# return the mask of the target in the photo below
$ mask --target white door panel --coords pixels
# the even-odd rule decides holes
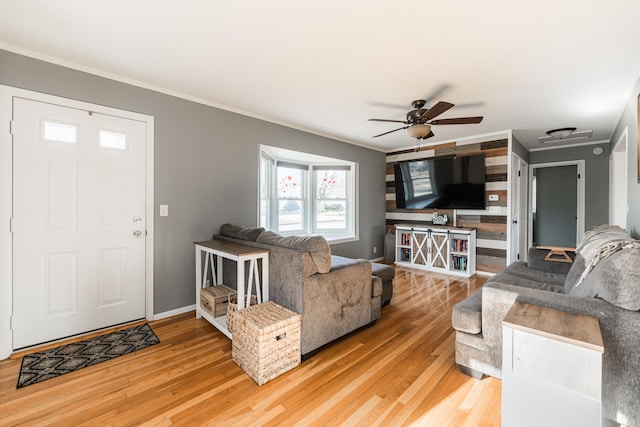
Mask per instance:
[[[145,317],[145,179],[146,125],[142,122],[29,100],[14,98],[14,214],[13,251],[14,349],[32,345]]]

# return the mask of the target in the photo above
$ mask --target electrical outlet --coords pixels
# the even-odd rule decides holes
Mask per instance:
[[[376,254],[377,252],[377,248],[375,245],[373,248],[373,253]]]
[[[488,212],[493,213],[500,213],[501,211],[501,207],[499,206],[489,206],[488,208]]]
[[[490,202],[491,201],[498,201],[499,199],[499,195],[497,194],[490,194],[488,198]]]

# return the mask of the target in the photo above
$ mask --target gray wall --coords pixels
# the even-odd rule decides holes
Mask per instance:
[[[529,152],[522,144],[513,134],[512,137],[512,151],[516,154],[522,159],[526,162],[529,163],[529,156],[530,156]]]
[[[612,144],[611,151],[614,149],[613,144],[617,143],[625,128],[628,128],[628,164],[627,168],[628,174],[628,204],[629,208],[627,220],[627,229],[634,238],[640,238],[640,183],[638,183],[638,151],[640,143],[638,137],[638,97],[640,93],[640,79],[639,79],[629,99],[626,107],[615,130],[611,140]]]
[[[332,246],[332,252],[344,256],[370,258],[382,256],[385,221],[385,154],[174,97],[0,50],[0,84],[74,99],[154,116],[155,120],[155,214],[155,239],[154,304],[156,314],[195,303],[194,241],[206,240],[218,231],[221,224],[229,222],[246,226],[255,226],[257,221],[258,159],[259,144],[263,144],[352,161],[359,163],[359,241]],[[159,204],[169,204],[169,217],[158,217]],[[378,249],[377,255],[372,252],[375,245]]]
[[[598,145],[588,145],[569,148],[529,152],[529,161],[530,165],[575,160],[585,160],[585,231],[589,231],[596,226],[608,223],[609,189],[609,168],[608,157],[606,154],[609,150],[608,144],[602,144]],[[597,146],[601,146],[605,152],[597,156],[593,154],[592,150]]]

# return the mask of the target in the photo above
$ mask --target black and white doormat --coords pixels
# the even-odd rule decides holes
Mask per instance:
[[[160,341],[147,323],[96,337],[40,352],[27,355],[23,357],[17,388],[21,388],[33,384],[109,360],[159,343]]]

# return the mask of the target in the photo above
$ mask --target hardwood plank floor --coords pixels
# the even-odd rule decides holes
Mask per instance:
[[[231,360],[231,342],[203,319],[196,319],[193,312],[150,323],[161,341],[158,345],[50,380],[20,389],[15,389],[21,359],[0,360],[0,425],[103,425],[322,426],[500,426],[501,385],[499,380],[491,378],[476,380],[461,373],[454,361],[455,334],[451,326],[451,310],[453,305],[480,287],[485,280],[481,277],[463,279],[398,267],[391,306],[383,307],[382,317],[375,325],[350,336],[323,350],[297,368],[259,387]]]

